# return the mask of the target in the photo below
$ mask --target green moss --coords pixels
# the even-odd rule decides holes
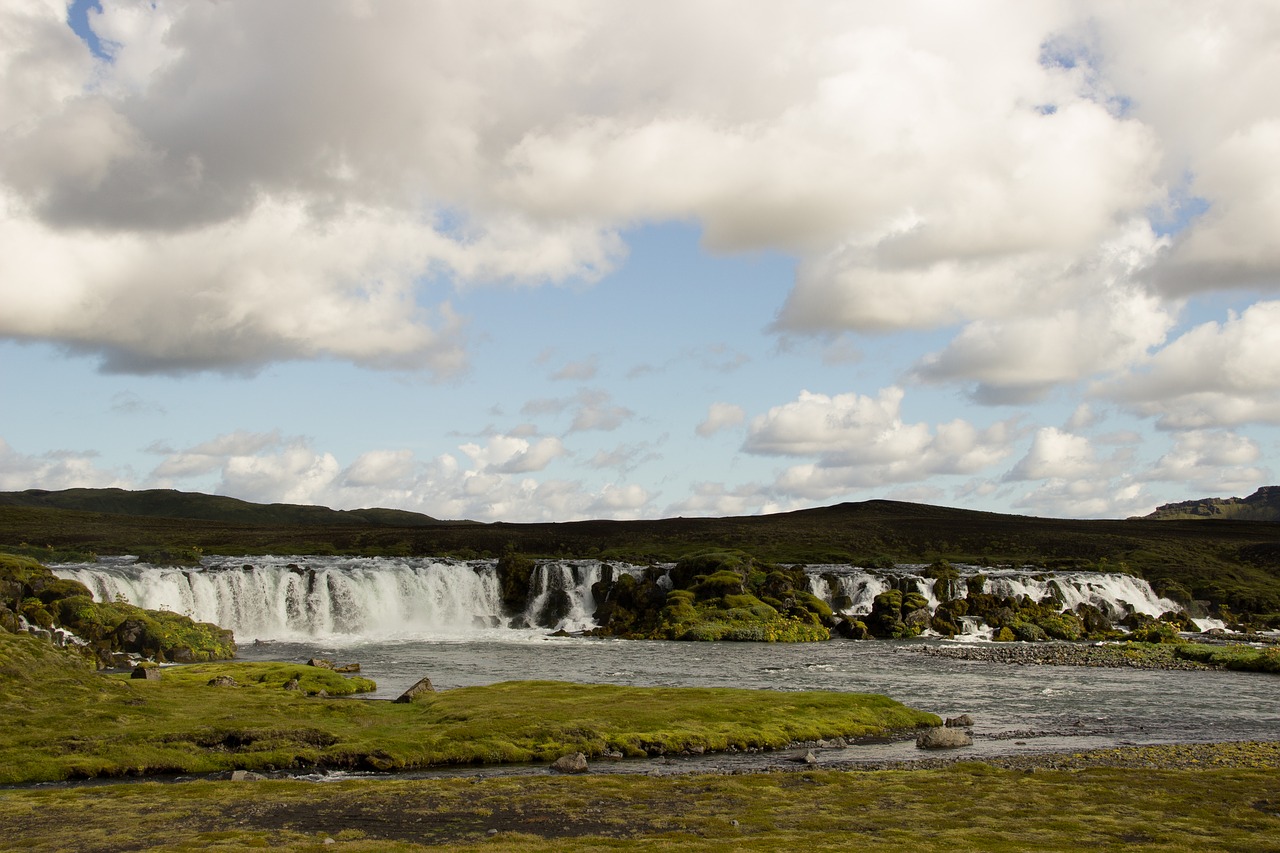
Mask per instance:
[[[5,606],[43,627],[62,627],[89,643],[85,650],[101,663],[109,663],[112,652],[129,652],[167,661],[202,661],[232,658],[236,652],[232,632],[208,623],[198,623],[183,615],[165,611],[146,610],[126,603],[98,603],[93,600],[87,588],[79,582],[56,578],[48,568],[29,558],[0,554],[0,590],[4,591]]]
[[[159,681],[95,674],[81,663],[32,636],[0,635],[0,717],[9,722],[0,729],[0,784],[107,775],[301,767],[400,769],[444,764],[551,760],[567,752],[640,754],[718,749],[780,747],[793,741],[858,736],[939,724],[936,716],[915,711],[885,697],[827,692],[780,692],[701,688],[664,689],[540,682],[514,682],[430,693],[410,705],[320,697],[367,689],[371,683],[317,667],[261,663],[223,663],[165,667]],[[209,684],[219,676],[233,679],[235,687]],[[300,690],[283,689],[296,676]]]
[[[1175,656],[1187,660],[1195,661],[1234,670],[1276,673],[1280,673],[1280,647],[1258,648],[1239,644],[1224,646],[1215,646],[1187,643],[1179,646],[1174,652]]]

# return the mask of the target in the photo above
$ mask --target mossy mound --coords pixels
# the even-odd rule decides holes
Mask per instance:
[[[716,688],[650,688],[555,682],[513,682],[428,693],[411,704],[323,697],[367,689],[373,684],[319,667],[264,663],[224,663],[166,667],[156,681],[95,673],[73,656],[31,636],[0,633],[0,762],[0,784],[105,776],[312,768],[394,770],[453,764],[550,761],[568,752],[632,755],[785,747],[795,741],[856,737],[940,725],[940,719],[881,696],[830,692],[785,692]]]
[[[1188,643],[1179,645],[1174,652],[1175,656],[1182,659],[1199,662],[1234,670],[1273,673],[1280,673],[1280,647],[1260,648],[1244,645],[1214,646]]]
[[[592,589],[599,604],[595,617],[599,625],[596,635],[669,640],[788,642],[827,640],[835,620],[828,604],[807,591],[807,579],[802,569],[770,566],[738,552],[708,552],[681,560],[666,574],[651,568],[642,577],[609,575]]]
[[[187,616],[166,611],[147,610],[127,603],[100,603],[94,601],[88,589],[77,581],[57,578],[47,567],[28,557],[0,553],[0,627],[12,633],[19,630],[21,616],[30,624],[43,629],[60,628],[69,631],[88,644],[85,649],[100,666],[113,666],[118,653],[138,655],[164,662],[191,662],[230,659],[236,654],[233,632],[209,623],[195,622]]]

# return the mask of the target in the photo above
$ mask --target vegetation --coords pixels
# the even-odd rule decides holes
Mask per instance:
[[[232,633],[213,624],[196,622],[183,615],[165,611],[146,610],[127,603],[97,603],[83,584],[76,581],[57,578],[49,569],[30,558],[0,553],[0,630],[14,632],[19,629],[19,617],[43,630],[66,629],[87,644],[81,650],[102,666],[119,665],[117,654],[133,654],[159,661],[193,662],[232,658],[236,650]]]
[[[790,642],[829,639],[834,616],[826,603],[806,591],[807,582],[803,570],[765,565],[740,552],[713,552],[681,559],[666,576],[672,586],[668,588],[659,582],[663,574],[649,570],[640,580],[628,574],[608,575],[592,589],[597,602],[598,635],[649,639]]]
[[[1280,647],[1259,648],[1238,644],[1223,646],[1217,646],[1194,644],[1183,644],[1174,653],[1180,658],[1234,670],[1275,673],[1280,673]]]
[[[728,776],[536,776],[315,784],[295,781],[156,783],[65,789],[0,791],[0,813],[7,844],[29,850],[246,849],[400,851],[435,849],[499,851],[590,851],[605,849],[703,850],[1018,851],[1132,850],[1169,851],[1228,850],[1248,853],[1274,850],[1280,833],[1280,776],[1273,749],[1255,762],[1223,766],[1210,759],[1192,769],[1121,767],[1022,770],[966,762],[936,770],[856,772],[809,771]]]
[[[298,513],[280,515],[279,507],[242,504],[235,513],[213,511],[210,503],[231,499],[158,492],[159,509],[143,515],[129,495],[157,495],[113,490],[72,490],[110,493],[116,503],[79,502],[78,508],[59,508],[50,492],[37,501],[18,502],[13,492],[0,495],[0,548],[49,562],[72,555],[119,554],[165,549],[180,553],[200,549],[207,554],[338,554],[494,557],[508,552],[529,557],[585,557],[635,562],[672,561],[713,551],[735,549],[772,564],[850,563],[871,566],[897,562],[931,563],[937,560],[993,565],[1038,565],[1046,568],[1127,571],[1149,580],[1157,591],[1195,609],[1198,601],[1254,627],[1280,626],[1280,532],[1274,522],[1225,519],[1075,521],[1004,515],[888,501],[868,501],[766,516],[621,522],[591,521],[556,524],[484,524],[404,518],[388,511],[366,511],[345,515],[321,508],[320,521],[303,523]]]
[[[31,636],[0,634],[0,769],[0,784],[106,776],[297,768],[392,770],[452,764],[547,761],[576,750],[595,757],[611,751],[629,756],[728,749],[779,748],[798,740],[864,736],[939,724],[939,719],[880,696],[821,692],[784,692],[699,688],[664,689],[540,682],[515,682],[422,694],[409,704],[330,698],[371,689],[373,683],[315,666],[256,663],[218,663],[164,668],[156,681],[93,673],[78,657]]]

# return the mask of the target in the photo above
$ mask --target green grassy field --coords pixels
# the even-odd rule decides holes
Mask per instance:
[[[265,663],[215,663],[166,668],[156,682],[91,672],[81,660],[30,636],[0,634],[0,768],[0,784],[106,776],[322,767],[382,771],[455,764],[550,761],[575,750],[594,757],[608,751],[630,756],[697,750],[780,748],[794,741],[861,736],[939,724],[938,718],[881,696],[820,692],[782,692],[702,688],[665,689],[541,682],[512,682],[429,693],[408,704],[333,697],[371,689],[373,683],[318,667]],[[235,686],[209,685],[218,676],[234,678]],[[284,689],[296,677],[298,689]]]
[[[733,776],[552,776],[406,781],[351,781],[321,784],[288,781],[151,783],[79,789],[0,791],[0,849],[102,851],[150,849],[409,851],[432,849],[491,851],[688,850],[1031,851],[1275,851],[1280,837],[1280,777],[1274,764],[1259,767],[1170,770],[1107,768],[1026,771],[998,769],[982,764],[959,764],[940,770],[857,772],[814,771]]]

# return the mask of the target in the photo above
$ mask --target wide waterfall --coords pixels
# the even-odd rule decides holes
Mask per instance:
[[[170,610],[232,629],[241,642],[342,636],[375,639],[473,636],[489,630],[547,629],[574,632],[594,627],[595,598],[593,587],[610,573],[642,576],[646,567],[586,560],[546,560],[536,563],[522,613],[504,611],[496,561],[417,558],[292,557],[206,558],[199,567],[158,567],[121,558],[53,567],[58,576],[83,582],[99,601],[125,601],[150,609]],[[960,581],[937,581],[922,576],[922,565],[873,570],[849,566],[809,566],[809,589],[845,616],[866,615],[878,594],[892,588],[917,590],[934,607],[947,598],[965,598],[969,579],[980,572],[985,578],[985,592],[1001,596],[1027,596],[1036,602],[1051,596],[1064,611],[1083,603],[1092,605],[1117,622],[1133,612],[1155,617],[1181,606],[1155,594],[1144,580],[1120,573],[1054,572],[1032,569],[983,569],[959,565]],[[982,625],[964,624],[966,635],[982,636]]]

